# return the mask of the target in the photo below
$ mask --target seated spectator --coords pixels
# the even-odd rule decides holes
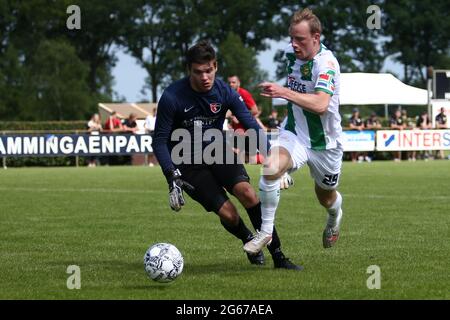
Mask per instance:
[[[99,114],[98,115],[97,113],[92,116],[90,120],[87,124],[88,131],[92,134],[94,135],[98,135],[103,129],[102,130],[101,120]],[[96,167],[99,162],[99,158],[97,157],[91,156],[89,157],[88,158],[88,167]]]
[[[364,124],[360,116],[358,108],[354,108],[353,111],[352,115],[349,121],[349,125],[350,129],[355,130],[361,131],[364,130]],[[361,162],[364,160],[363,155],[357,152],[351,152],[351,156],[352,162],[357,162],[355,161]]]
[[[123,130],[123,126],[120,119],[117,116],[117,114],[114,110],[106,121],[104,125],[104,129],[105,131],[114,132],[122,132]]]

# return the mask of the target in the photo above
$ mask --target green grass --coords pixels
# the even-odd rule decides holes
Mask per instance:
[[[345,215],[340,240],[335,248],[322,249],[321,237],[326,215],[315,199],[312,182],[307,167],[294,174],[295,186],[283,192],[277,217],[277,226],[282,240],[284,252],[295,262],[305,265],[304,272],[274,270],[270,256],[266,250],[267,264],[261,268],[248,263],[239,241],[224,231],[215,215],[206,213],[199,205],[190,199],[179,214],[169,210],[166,183],[159,168],[130,167],[9,169],[0,171],[0,299],[429,299],[450,299],[450,279],[448,275],[450,265],[449,216],[450,200],[450,161],[419,161],[414,163],[379,162],[359,164],[345,163],[339,191],[343,194]],[[182,276],[171,284],[158,284],[145,277],[142,261],[146,249],[155,242],[172,242],[184,254],[185,266]],[[381,267],[381,290],[370,290],[366,287],[367,269],[371,264]],[[81,290],[67,290],[68,265],[78,265],[81,269]],[[249,170],[254,186],[258,180],[258,167],[250,165]],[[245,212],[239,207],[246,222],[250,225]]]

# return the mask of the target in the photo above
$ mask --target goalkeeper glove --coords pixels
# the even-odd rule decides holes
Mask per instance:
[[[178,212],[185,203],[183,194],[183,190],[193,191],[194,187],[190,184],[182,179],[180,171],[177,169],[169,172],[167,177],[169,185],[169,202],[171,209]]]

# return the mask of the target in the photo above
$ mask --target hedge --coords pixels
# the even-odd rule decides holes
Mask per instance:
[[[17,130],[26,131],[30,131],[34,130],[39,131],[44,130],[51,131],[55,131],[59,130],[64,131],[87,130],[87,121],[0,121],[0,131],[19,131]]]

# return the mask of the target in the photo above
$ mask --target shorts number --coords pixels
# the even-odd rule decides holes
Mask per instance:
[[[322,182],[324,184],[330,186],[335,186],[337,183],[339,174],[334,174],[336,175],[325,175],[325,177]]]

